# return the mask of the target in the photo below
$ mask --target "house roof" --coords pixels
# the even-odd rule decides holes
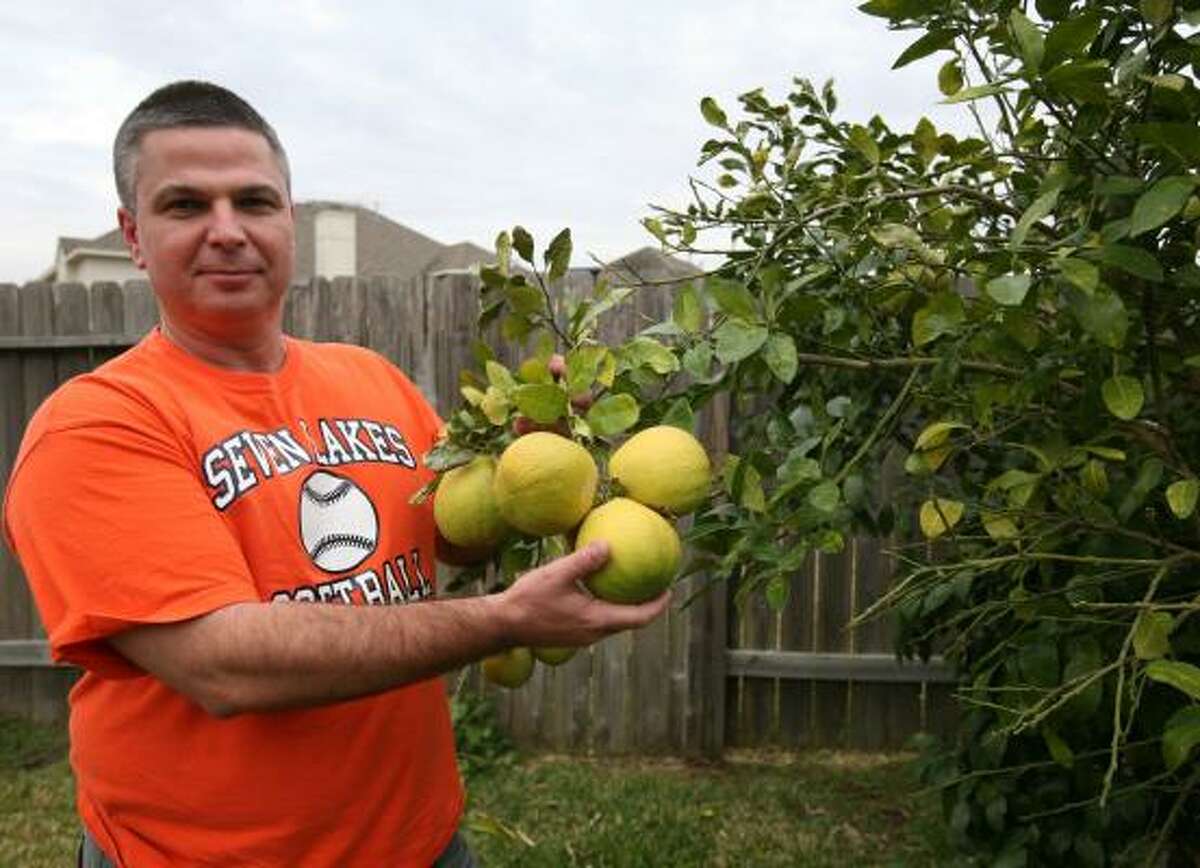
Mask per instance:
[[[445,247],[426,264],[425,271],[437,271],[461,269],[469,268],[476,265],[494,263],[497,258],[495,253],[471,242],[460,242]]]
[[[685,261],[667,254],[656,248],[647,246],[639,249],[607,263],[600,272],[612,282],[636,284],[652,281],[657,282],[689,279],[703,273],[701,269]]]
[[[69,254],[76,249],[80,248],[110,250],[125,250],[126,248],[121,230],[116,228],[112,230],[94,238],[59,237],[58,242],[59,250],[64,254]]]

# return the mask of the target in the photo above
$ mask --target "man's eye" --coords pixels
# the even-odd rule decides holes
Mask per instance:
[[[254,210],[261,211],[275,209],[275,202],[267,197],[255,196],[243,198],[240,202],[241,207],[248,210]]]
[[[190,213],[198,211],[203,207],[203,203],[196,199],[181,198],[170,201],[167,206],[168,210],[177,213]]]

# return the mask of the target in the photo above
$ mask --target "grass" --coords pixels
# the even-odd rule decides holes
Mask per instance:
[[[548,756],[518,758],[471,771],[467,835],[485,868],[593,866],[814,866],[946,866],[954,863],[940,824],[934,795],[916,795],[904,756],[817,752],[800,754],[734,753],[721,763],[705,764],[668,760],[600,759]],[[0,868],[46,868],[72,864],[78,831],[64,729],[0,717]]]
[[[64,728],[59,726],[34,726],[14,718],[0,716],[0,866],[6,868],[44,868],[72,865],[79,829],[74,806],[73,782],[66,758],[67,739]]]
[[[559,868],[566,866],[754,866],[945,866],[955,863],[937,816],[936,798],[929,794],[915,796],[905,757],[828,752],[789,755],[736,754],[717,764],[688,764],[677,761],[618,760],[569,757],[532,758],[473,777],[470,787],[467,834],[483,865]]]

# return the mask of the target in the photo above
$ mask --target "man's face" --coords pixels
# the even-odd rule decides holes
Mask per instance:
[[[294,246],[294,223],[285,178],[265,137],[237,127],[186,127],[151,131],[141,140],[136,175],[136,214],[120,208],[117,216],[135,264],[146,271],[160,304],[163,321],[171,330],[203,334],[211,338],[240,338],[265,328],[278,328],[284,296],[291,277]]]

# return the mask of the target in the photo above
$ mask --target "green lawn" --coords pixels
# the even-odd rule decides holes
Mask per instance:
[[[742,753],[717,764],[554,757],[531,758],[472,778],[467,829],[474,847],[486,866],[801,866],[946,866],[954,863],[937,817],[935,796],[916,795],[903,757],[827,752],[784,756]]]
[[[916,793],[903,757],[830,752],[797,754],[735,754],[718,764],[693,764],[668,760],[615,760],[541,756],[504,760],[470,772],[468,836],[486,868],[553,866],[889,866],[946,866],[954,863],[937,817],[935,796]],[[0,718],[0,867],[47,868],[71,865],[77,833],[63,730]]]

